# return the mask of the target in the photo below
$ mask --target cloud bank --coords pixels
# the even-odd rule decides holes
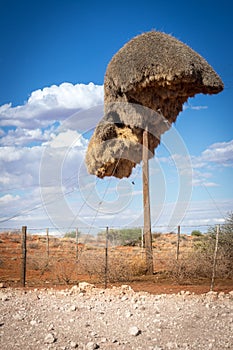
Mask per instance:
[[[77,111],[84,109],[88,109],[103,103],[103,86],[96,85],[90,82],[88,85],[82,84],[78,84],[74,85],[70,83],[64,83],[58,86],[54,85],[50,87],[45,87],[44,89],[33,91],[27,102],[21,106],[12,107],[11,103],[0,106],[0,118],[1,122],[0,126],[4,127],[13,127],[30,130],[33,129],[44,128],[52,124],[56,121],[61,121]]]

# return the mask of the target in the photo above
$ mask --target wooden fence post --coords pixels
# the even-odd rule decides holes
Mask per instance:
[[[178,225],[177,238],[177,246],[176,257],[177,262],[179,258],[180,241],[180,225]]]
[[[217,225],[216,230],[216,238],[214,254],[213,261],[213,267],[212,278],[211,282],[210,291],[213,291],[214,287],[216,271],[217,259],[218,245],[219,239],[220,225]]]
[[[77,227],[75,233],[76,231],[76,258],[78,261],[78,229]]]
[[[26,245],[27,227],[28,226],[22,226],[22,251],[21,274],[21,284],[24,288],[25,287],[26,281],[26,252],[27,254]]]
[[[46,244],[47,258],[47,262],[49,262],[49,228],[47,228],[46,231]]]
[[[107,288],[108,276],[108,227],[106,227],[106,234],[105,249],[105,289]]]

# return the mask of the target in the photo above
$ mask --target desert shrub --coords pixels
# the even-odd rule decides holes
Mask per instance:
[[[145,259],[138,255],[132,255],[132,254],[127,256],[124,254],[114,254],[109,258],[108,271],[108,276],[109,282],[120,282],[129,281],[133,279],[134,277],[144,275],[146,272],[146,263]]]
[[[214,252],[216,244],[216,240],[217,226],[211,226],[206,234],[194,234],[194,243],[193,250],[183,259],[176,260],[172,259],[170,260],[169,271],[170,275],[179,283],[183,283],[189,281],[202,278],[212,278]],[[225,224],[220,226],[216,271],[216,277],[222,279],[233,278],[233,215],[231,212],[226,219]]]
[[[34,242],[29,244],[28,243],[28,248],[31,249],[38,249],[39,247],[38,243]]]
[[[145,259],[139,255],[134,255],[121,252],[117,251],[111,251],[108,256],[107,271],[107,275],[108,281],[112,283],[117,282],[130,281],[133,277],[138,276],[145,274],[146,270],[146,266]],[[87,273],[91,279],[100,282],[104,282],[105,278],[106,269],[106,265],[105,254],[104,250],[100,250],[97,252],[96,250],[95,255],[90,256],[90,252],[85,251],[81,256],[79,262],[81,271],[83,274]],[[92,255],[94,252],[91,252]]]
[[[38,253],[32,256],[29,256],[27,259],[27,267],[29,270],[40,271],[41,276],[46,272],[44,271],[49,271],[49,265],[48,258],[44,255],[40,255],[42,254],[38,252]]]
[[[160,237],[161,235],[161,233],[157,232],[156,233],[152,233],[152,240],[154,240]]]
[[[171,278],[175,280],[178,284],[190,283],[198,279],[209,278],[211,277],[212,269],[212,257],[209,255],[204,256],[204,255],[197,251],[191,251],[185,258],[181,258],[177,261],[175,258],[170,260],[168,267],[168,272]]]
[[[11,238],[10,237],[10,241],[14,243],[21,243],[21,237],[20,236],[16,236]]]
[[[233,277],[233,213],[229,213],[227,217],[224,224],[220,226],[218,246],[217,261],[217,274],[226,277]],[[213,257],[216,243],[216,239],[217,227],[212,225],[209,229],[206,235],[205,234],[205,239],[201,239],[195,246],[196,250],[204,257],[209,256],[213,261]]]
[[[98,253],[97,251],[89,251],[87,250],[81,254],[78,261],[79,265],[79,272],[82,274],[88,274],[90,279],[94,279],[98,281],[102,281],[103,279],[104,274],[105,270],[105,259],[104,252],[99,254]]]
[[[53,248],[57,248],[62,247],[62,241],[60,239],[56,238],[52,238],[52,240],[50,237],[50,246]]]
[[[77,282],[77,264],[74,260],[73,262],[69,261],[66,259],[59,259],[58,261],[54,262],[52,267],[52,271],[56,276],[57,279],[59,283],[63,284],[64,283],[68,285]]]

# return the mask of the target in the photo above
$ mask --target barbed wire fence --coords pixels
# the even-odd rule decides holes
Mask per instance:
[[[82,228],[74,228],[72,232],[72,238],[67,234],[59,238],[51,234],[49,228],[29,228],[24,226],[19,229],[2,229],[0,236],[0,281],[21,286],[73,284],[85,280],[95,284],[102,284],[106,287],[111,283],[132,281],[146,275],[145,249],[143,243],[143,232],[141,228],[141,239],[136,243],[132,241],[121,245],[113,233],[120,229],[120,227],[107,228],[100,228],[100,233],[96,235],[96,228],[89,228],[88,234],[81,234]],[[222,225],[216,225],[216,235],[209,251],[205,251],[205,244],[214,239],[204,234],[197,236],[184,233],[187,228],[198,231],[199,227],[204,227],[208,230],[211,225],[189,226],[178,226],[176,231],[165,234],[159,232],[160,227],[153,227],[153,253],[154,275],[158,280],[160,276],[166,276],[179,283],[190,281],[203,277],[210,281],[210,290],[214,289],[216,279],[220,277],[224,279],[229,277],[228,271],[224,271],[224,259],[218,252],[219,236]],[[203,250],[201,255],[197,247],[203,244]]]

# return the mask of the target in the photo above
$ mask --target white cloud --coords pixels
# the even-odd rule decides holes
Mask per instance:
[[[52,148],[59,148],[64,147],[68,148],[76,146],[77,148],[77,146],[86,148],[87,146],[87,140],[84,139],[77,131],[73,130],[67,130],[67,131],[59,133],[58,135],[54,135],[53,138],[54,139],[47,144]]]
[[[199,110],[207,109],[209,107],[205,105],[199,105],[195,106],[190,104],[191,103],[186,103],[183,108],[184,111],[188,109],[200,111]]]
[[[38,173],[42,151],[42,149],[40,146],[30,147],[32,148],[24,147],[19,148],[11,146],[10,147],[6,146],[7,147],[1,147],[0,158],[0,164],[1,172],[0,183],[2,190],[18,188],[24,188],[30,186],[34,186],[38,185]]]
[[[38,128],[34,129],[29,129],[18,127],[19,128],[9,130],[8,133],[4,134],[4,136],[0,138],[0,145],[5,146],[23,146],[30,145],[47,141],[53,137],[54,135],[55,127],[52,125],[49,129],[43,130]]]
[[[103,103],[103,87],[95,85],[92,82],[87,85],[83,84],[78,84],[74,85],[70,83],[64,83],[59,86],[54,85],[50,87],[46,87],[41,90],[37,90],[33,92],[28,100],[28,105],[31,106],[40,105],[50,109],[51,108],[53,109],[59,107],[63,108],[76,109],[87,109],[99,104]]]
[[[41,170],[41,166],[56,168],[56,163],[58,159],[62,167],[59,171],[63,171],[63,176],[71,176],[71,173],[77,171],[79,164],[83,160],[88,141],[84,137],[76,131],[68,130],[57,135],[53,136],[52,140],[41,145],[32,147],[5,146],[0,148],[0,162],[1,172],[0,183],[3,187],[3,189],[8,188],[16,188],[14,187],[24,188],[30,186],[39,186],[39,173]],[[41,162],[46,151],[47,156],[49,153],[50,160],[47,164]],[[53,177],[53,174],[48,172],[48,177]]]
[[[192,167],[187,167],[188,162],[186,157],[182,155],[178,154],[174,154],[167,157],[160,157],[159,160],[161,163],[174,166],[179,167],[179,174],[182,175],[189,174],[193,176],[192,181],[193,186],[216,187],[220,185],[215,181],[211,179],[216,176],[218,171],[225,167],[232,167],[233,163],[233,140],[232,140],[228,142],[223,142],[215,143],[211,145],[206,149],[202,152],[200,156],[191,156]]]
[[[0,112],[1,126],[14,126],[26,129],[34,129],[40,127],[45,127],[57,120],[63,120],[79,110],[86,109],[99,105],[103,103],[103,86],[96,85],[90,82],[88,85],[82,84],[78,84],[74,85],[70,83],[64,83],[58,86],[54,85],[50,87],[46,87],[41,90],[37,90],[33,92],[26,103],[20,106],[12,107],[12,104],[6,104],[0,107]]]
[[[209,162],[219,164],[221,164],[221,166],[232,166],[233,164],[233,140],[232,140],[228,142],[216,143],[210,146],[209,148],[202,152],[201,156],[197,159],[202,161],[203,162]]]
[[[5,195],[1,197],[0,198],[0,205],[2,204],[6,205],[7,204],[11,204],[13,202],[18,200],[19,198],[20,200],[20,196],[18,195],[12,196],[14,195],[8,194]]]
[[[194,169],[201,168],[205,168],[211,165],[212,167],[221,165],[227,167],[233,165],[233,140],[227,142],[223,142],[215,143],[211,145],[206,149],[202,152],[200,156],[191,156],[192,164]],[[181,155],[175,154],[168,158],[164,157],[159,160],[165,162],[169,162],[172,160],[179,162],[181,168],[183,167],[185,170],[187,159]]]

